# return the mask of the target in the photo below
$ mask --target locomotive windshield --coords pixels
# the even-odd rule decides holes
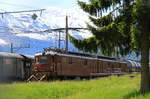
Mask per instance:
[[[42,64],[46,64],[47,62],[47,57],[43,56],[41,58],[40,56],[37,60],[36,58],[36,63]]]
[[[41,57],[39,61],[40,64],[46,64],[47,62],[47,57]]]

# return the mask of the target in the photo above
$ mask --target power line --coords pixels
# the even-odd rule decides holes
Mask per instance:
[[[84,28],[76,27],[68,27],[67,29],[72,30],[78,31],[79,30],[88,30],[88,28]],[[66,28],[58,28],[54,29],[49,29],[42,32],[45,32],[58,31],[62,31],[66,30]]]
[[[4,12],[0,12],[0,14],[1,14],[14,13],[19,13],[30,12],[34,12],[43,11],[47,9],[38,9],[36,10],[28,10],[16,11]]]
[[[56,32],[65,32],[65,29],[67,28],[57,28],[53,29],[49,29],[41,31],[26,31],[23,33],[38,33],[49,32],[47,33]],[[84,28],[76,27],[68,27],[68,30],[77,31],[81,32],[79,31],[81,30],[88,30],[88,28]],[[21,34],[19,33],[13,33],[16,34]]]

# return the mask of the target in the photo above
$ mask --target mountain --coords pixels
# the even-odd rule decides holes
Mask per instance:
[[[51,33],[43,32],[39,32],[42,31],[48,30],[59,28],[64,28],[65,26],[65,18],[67,14],[68,18],[69,27],[73,27],[86,28],[86,23],[89,22],[88,15],[80,9],[78,8],[65,9],[54,7],[49,7],[44,11],[42,12],[28,13],[10,14],[6,13],[6,14],[0,16],[0,51],[5,51],[10,52],[11,50],[11,43],[13,46],[13,51],[17,53],[20,53],[26,55],[33,55],[38,52],[42,52],[44,48],[52,47],[53,48],[58,47],[58,32],[49,32]],[[69,34],[81,40],[85,38],[91,37],[92,35],[89,31],[85,30],[81,30],[83,31],[69,31]],[[132,53],[134,54],[130,54],[125,57],[124,58],[136,60],[137,59],[141,59],[135,55],[137,54]],[[65,33],[61,33],[61,48],[65,48],[65,43],[64,41],[65,37]],[[72,51],[77,51],[77,47],[76,49],[70,41],[69,44],[69,50]],[[36,20],[33,20],[32,17],[33,14],[35,14],[38,16]]]
[[[0,17],[0,51],[5,51],[10,52],[11,48],[11,43],[13,46],[13,51],[17,53],[32,55],[33,55],[37,52],[39,52],[43,51],[43,48],[52,47],[58,47],[58,32],[49,32],[51,33],[45,32],[39,32],[41,31],[54,29],[59,28],[64,28],[65,26],[65,18],[66,14],[68,17],[68,21],[69,27],[74,27],[85,28],[86,26],[86,22],[88,22],[88,18],[87,14],[80,9],[79,8],[65,9],[53,7],[47,7],[46,10],[41,13],[41,12],[26,13],[12,14],[8,14],[8,13],[1,16]],[[69,31],[69,34],[77,38],[78,39],[83,39],[91,36],[93,35],[89,32],[85,30],[81,30],[83,31]],[[61,48],[64,48],[65,46],[64,37],[65,39],[65,33],[62,32],[61,35],[61,39],[64,41],[61,41]],[[69,50],[73,51],[78,49],[76,49],[69,41]],[[35,14],[38,16],[36,20],[33,20],[32,17],[33,14]]]

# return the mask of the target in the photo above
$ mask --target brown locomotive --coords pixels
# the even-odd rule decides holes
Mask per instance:
[[[127,73],[128,71],[128,67],[126,63],[126,62],[119,61],[114,58],[104,57],[101,56],[95,57],[92,56],[87,54],[76,53],[70,52],[66,53],[54,51],[51,50],[44,53],[39,53],[35,55],[35,61],[34,70],[36,74],[41,73],[45,75],[41,78],[48,77],[50,78],[55,77],[90,77],[107,76],[113,74],[120,74]]]

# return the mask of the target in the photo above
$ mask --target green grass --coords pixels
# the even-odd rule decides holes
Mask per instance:
[[[148,94],[144,96],[140,95],[138,91],[139,90],[140,82],[140,75],[136,75],[134,78],[130,78],[129,75],[125,75],[127,76],[116,77],[114,76],[106,78],[102,78],[93,80],[75,81],[64,81],[46,82],[42,82],[24,83],[20,83],[4,84],[0,84],[0,99],[150,99],[150,94]]]

